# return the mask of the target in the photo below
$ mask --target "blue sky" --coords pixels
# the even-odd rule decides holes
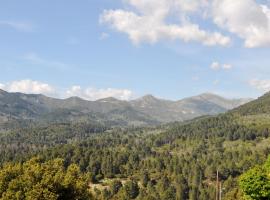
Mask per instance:
[[[189,5],[187,0],[170,0],[168,7],[164,8],[164,0],[80,0],[76,1],[68,0],[48,0],[44,1],[28,0],[0,1],[0,87],[11,92],[42,93],[48,95],[62,98],[75,95],[92,100],[109,96],[113,96],[122,99],[130,99],[150,93],[158,97],[169,99],[178,99],[206,92],[213,92],[228,97],[257,97],[270,89],[270,20],[269,1],[239,0],[239,5],[230,5],[235,1],[229,0],[193,0]],[[252,24],[253,30],[247,29]],[[253,11],[245,8],[253,7]]]

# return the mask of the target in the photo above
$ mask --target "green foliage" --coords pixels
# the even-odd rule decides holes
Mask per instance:
[[[114,195],[118,193],[118,192],[122,187],[123,186],[121,182],[117,180],[114,180],[111,185],[111,191],[112,195]]]
[[[269,159],[264,166],[257,166],[251,169],[242,175],[239,180],[239,184],[245,195],[249,196],[252,199],[257,200],[266,199],[270,199],[270,170]]]
[[[32,158],[32,159],[22,164],[7,164],[2,167],[0,171],[0,198],[4,200],[17,199],[46,200],[48,199],[53,200],[53,199],[57,200],[62,199],[70,200],[77,199],[84,200],[91,198],[90,193],[88,191],[88,181],[87,176],[81,173],[78,166],[74,164],[70,165],[66,170],[62,159],[57,159],[44,162],[39,158]]]
[[[161,199],[171,200],[175,200],[176,198],[176,191],[174,187],[173,186],[169,186],[171,187],[168,187],[168,189],[166,189],[164,193],[161,197],[163,198]]]
[[[135,199],[139,194],[139,187],[137,183],[138,182],[136,182],[132,180],[130,181],[129,181],[125,184],[124,188],[125,192],[125,197],[127,197],[129,199]]]
[[[141,182],[143,186],[143,187],[147,187],[148,184],[150,180],[149,173],[145,171],[144,171],[141,178]]]

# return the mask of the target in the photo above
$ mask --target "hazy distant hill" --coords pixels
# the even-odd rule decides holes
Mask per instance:
[[[41,122],[54,122],[77,121],[87,121],[91,120],[97,122],[108,123],[112,125],[153,125],[166,122],[181,121],[204,115],[211,115],[221,113],[239,106],[251,100],[249,99],[239,99],[231,100],[209,93],[176,101],[163,100],[150,95],[131,101],[123,101],[113,98],[102,99],[95,101],[90,101],[84,100],[78,97],[73,97],[66,99],[57,99],[38,94],[9,93],[0,89],[0,121],[3,122],[11,120],[35,120]]]
[[[153,117],[159,121],[164,122],[181,121],[186,120],[205,115],[213,115],[225,112],[228,110],[235,108],[248,102],[253,99],[227,99],[214,94],[206,93],[196,96],[177,101],[173,101],[158,99],[150,95],[145,96],[139,99],[131,101],[130,102],[135,109],[147,114]]]

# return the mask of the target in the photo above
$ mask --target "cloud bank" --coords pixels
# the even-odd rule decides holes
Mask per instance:
[[[65,92],[65,96],[68,97],[76,96],[80,97],[84,99],[91,100],[104,99],[102,98],[113,97],[122,100],[129,100],[133,95],[132,91],[125,89],[115,89],[111,88],[101,89],[96,89],[91,87],[83,89],[79,86],[73,86]]]
[[[104,10],[100,17],[100,22],[107,25],[116,31],[127,34],[130,40],[136,45],[143,43],[155,43],[164,40],[180,40],[186,42],[197,42],[209,46],[227,46],[231,44],[233,38],[222,32],[224,31],[244,40],[244,46],[248,48],[270,46],[270,8],[266,5],[260,4],[254,0],[165,0],[123,0],[125,5],[123,9],[118,9]],[[203,22],[215,24],[215,27],[203,28],[206,24]],[[195,18],[200,20],[191,20]]]
[[[132,98],[133,96],[133,92],[127,89],[118,89],[110,88],[102,89],[98,89],[91,87],[83,88],[80,86],[71,86],[70,88],[66,89],[57,89],[51,85],[42,82],[30,80],[26,79],[28,80],[11,81],[13,82],[4,83],[0,83],[0,88],[9,92],[18,92],[30,94],[43,94],[51,97],[62,98],[66,98],[76,96],[88,100],[96,100],[109,97],[113,97],[122,100],[128,100]]]
[[[15,81],[3,84],[4,83],[0,83],[0,88],[9,92],[18,92],[35,94],[39,94],[52,95],[55,93],[55,89],[51,86],[48,84],[37,81],[27,80],[18,80],[20,81]]]

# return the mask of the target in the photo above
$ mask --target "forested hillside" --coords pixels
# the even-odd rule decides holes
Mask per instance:
[[[78,166],[79,171],[75,171],[79,177],[84,176],[84,183],[74,183],[80,192],[86,195],[88,199],[109,199],[168,200],[172,199],[187,200],[207,200],[216,198],[216,174],[219,170],[219,181],[222,185],[222,199],[232,200],[237,199],[245,199],[247,195],[255,199],[268,199],[268,196],[261,198],[252,196],[246,189],[246,183],[253,171],[246,172],[256,165],[263,165],[270,153],[270,95],[267,94],[257,100],[224,114],[213,117],[209,116],[196,119],[187,122],[175,123],[152,128],[115,128],[105,127],[101,125],[80,123],[76,124],[57,124],[46,127],[35,126],[22,129],[4,130],[1,134],[1,162],[2,168],[0,172],[0,195],[4,200],[8,196],[25,195],[20,199],[29,198],[37,190],[33,185],[41,185],[47,180],[55,179],[57,184],[50,187],[39,187],[37,193],[52,194],[62,200],[59,187],[68,192],[73,191],[77,194],[72,183],[68,184],[57,182],[67,175],[71,167]],[[54,163],[56,159],[61,159],[63,164],[56,160],[58,164],[56,171],[60,168],[62,175],[58,176],[50,174],[29,181],[30,186],[22,184],[23,177],[30,171],[38,174],[44,165],[49,167],[47,163]],[[42,164],[38,164],[33,161],[27,161],[32,157],[38,158]],[[8,161],[15,164],[3,164]],[[29,192],[24,193],[26,186]],[[65,199],[75,199],[71,196]],[[46,199],[44,195],[41,199]]]

